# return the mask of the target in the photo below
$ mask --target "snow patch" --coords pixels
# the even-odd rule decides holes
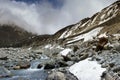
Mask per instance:
[[[59,49],[65,49],[63,47],[59,46],[55,47]]]
[[[114,34],[112,35],[116,37],[116,39],[120,39],[120,34]]]
[[[94,24],[95,20],[96,22],[97,17],[98,16],[96,16],[91,23],[92,24]]]
[[[120,37],[120,34],[113,34],[113,36],[118,37]]]
[[[88,21],[82,24],[81,27],[83,27],[88,24],[90,20],[88,20]]]
[[[112,18],[112,17],[108,18],[106,20],[100,21],[98,25],[102,24],[102,23],[106,22]]]
[[[67,56],[67,54],[69,54],[72,50],[68,48],[69,49],[65,49],[59,53],[63,56]]]
[[[101,20],[104,19],[105,15],[104,13],[100,18]]]
[[[107,70],[105,68],[101,68],[101,65],[99,64],[95,61],[89,61],[89,59],[88,59],[81,61],[73,65],[69,68],[69,71],[79,79],[77,80],[101,80],[101,76],[104,71]]]
[[[99,35],[98,38],[105,37],[109,37],[106,35],[106,31],[105,33]]]
[[[68,32],[65,36],[65,38],[72,34],[72,31],[68,31]]]
[[[52,49],[53,48],[51,44],[46,45],[44,48],[45,48],[48,49],[46,48]]]
[[[60,39],[64,38],[65,34],[66,36],[67,31],[66,31],[58,38]]]
[[[80,35],[76,37],[72,40],[67,42],[67,43],[71,43],[79,40],[84,39],[84,43],[85,42],[89,40],[92,40],[93,38],[93,37],[97,36],[97,35],[103,27],[99,27],[99,28],[94,29],[87,33]]]
[[[107,15],[110,15],[113,11],[113,9],[112,9],[108,11]]]
[[[32,48],[33,47],[29,47],[28,50],[31,50]]]

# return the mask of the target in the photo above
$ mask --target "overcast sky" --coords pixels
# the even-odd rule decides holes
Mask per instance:
[[[3,24],[14,24],[18,25],[23,28],[31,32],[39,34],[52,34],[59,30],[60,29],[66,26],[77,22],[84,18],[89,17],[90,17],[97,12],[109,5],[116,1],[117,0],[0,0],[0,23]]]

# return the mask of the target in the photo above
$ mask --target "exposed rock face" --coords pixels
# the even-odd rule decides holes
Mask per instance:
[[[108,39],[104,37],[100,38],[99,39],[99,40],[97,44],[96,51],[103,50],[103,49],[106,43],[107,44],[108,43]]]
[[[68,44],[69,41],[72,43],[70,44],[75,43],[79,41],[83,41],[84,40],[86,36],[84,37],[80,36],[83,35],[83,36],[86,35],[88,33],[92,30],[93,30],[97,28],[101,28],[100,32],[99,30],[97,34],[97,35],[94,36],[95,37],[100,35],[103,34],[109,35],[114,34],[120,34],[120,17],[119,19],[120,15],[120,1],[118,0],[118,1],[105,8],[91,17],[92,18],[86,18],[77,23],[66,27],[60,30],[54,34],[54,36],[56,39],[63,40],[63,42]],[[92,35],[92,33],[90,34]],[[94,37],[92,36],[90,36],[92,37]]]
[[[27,31],[24,30],[14,25],[0,25],[0,47],[8,47],[13,46],[19,42],[25,39],[27,39],[32,36],[32,34],[27,32]],[[19,45],[21,44],[17,45],[15,46],[21,46]]]
[[[0,25],[0,47],[15,47],[28,46],[32,44],[37,46],[42,44],[44,44],[39,41],[43,41],[46,42],[44,41],[48,42],[51,40],[47,38],[50,38],[52,37],[52,35],[46,35],[48,34],[44,35],[39,35],[39,36],[35,34],[33,34],[29,32],[27,32],[27,31],[23,29],[18,26],[14,25]]]

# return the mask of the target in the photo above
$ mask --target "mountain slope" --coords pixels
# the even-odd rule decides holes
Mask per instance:
[[[86,41],[93,38],[93,37],[98,36],[103,34],[107,35],[116,34],[120,34],[120,0],[117,1],[109,6],[105,8],[91,17],[92,18],[86,18],[77,23],[66,27],[60,30],[54,34],[54,37],[57,39],[64,39],[66,43],[70,43],[75,42],[80,40],[85,41]]]
[[[21,28],[17,27],[19,26],[11,25],[0,25],[0,47],[4,47],[5,45],[5,47],[9,46],[13,46],[13,44],[14,44],[21,41],[21,40],[26,39],[27,39],[32,36],[32,33],[30,33]]]
[[[45,43],[49,42],[49,39],[53,36],[51,35],[46,35],[48,34],[44,35],[39,35],[33,34],[29,32],[27,32],[27,31],[23,29],[18,26],[14,25],[0,25],[0,47],[16,47],[27,46],[34,45],[32,46],[36,45],[34,46],[39,45],[37,46],[44,44],[43,42],[47,42]]]

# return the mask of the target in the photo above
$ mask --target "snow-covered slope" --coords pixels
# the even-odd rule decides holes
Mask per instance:
[[[88,39],[92,39],[92,38],[100,35],[106,33],[105,35],[112,34],[119,34],[120,32],[120,0],[117,1],[109,6],[105,8],[91,17],[92,18],[86,18],[77,23],[66,27],[60,30],[54,35],[56,39],[65,39],[65,42],[69,43],[81,40],[86,41],[90,40]]]

